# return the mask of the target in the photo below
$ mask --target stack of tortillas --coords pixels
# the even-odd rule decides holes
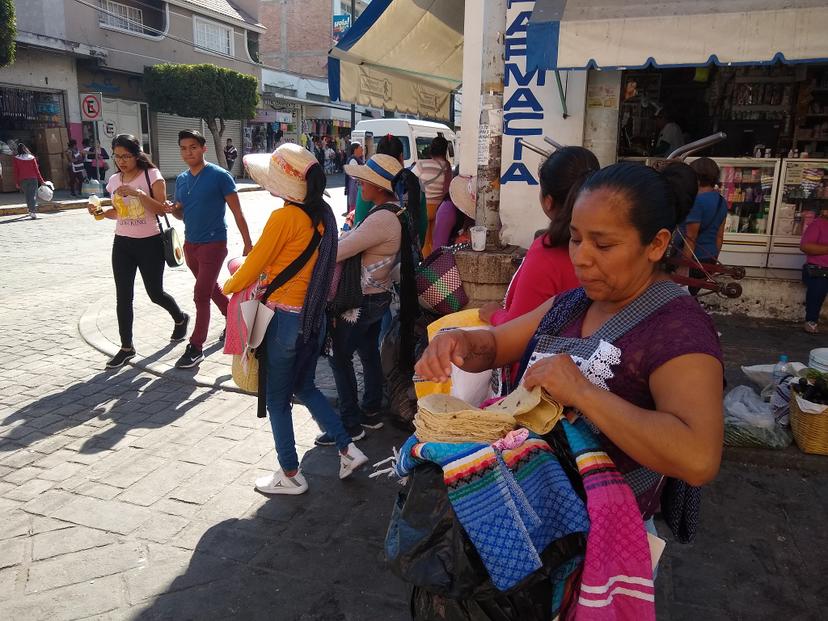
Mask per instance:
[[[425,396],[418,401],[418,411],[414,420],[417,438],[423,442],[445,442],[449,443],[472,442],[482,442],[491,443],[499,439],[518,426],[523,426],[538,434],[548,433],[562,416],[563,407],[544,396],[540,388],[528,391],[521,385],[505,399],[486,409],[480,409],[452,396],[443,394],[432,394]]]

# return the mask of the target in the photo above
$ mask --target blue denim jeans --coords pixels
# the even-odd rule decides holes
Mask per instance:
[[[805,267],[803,267],[803,281],[806,286],[806,321],[818,323],[822,306],[828,296],[828,278],[820,277],[813,277],[809,276]]]
[[[383,393],[383,375],[378,342],[382,321],[391,299],[390,293],[365,295],[358,319],[354,325],[338,318],[332,337],[332,355],[329,360],[333,373],[339,397],[339,409],[345,429],[353,431],[360,428],[360,409],[357,382],[353,364],[353,353],[358,353],[362,362],[364,391],[362,409],[368,412],[377,412],[381,409]]]
[[[267,374],[266,401],[279,464],[284,471],[291,471],[299,468],[292,418],[292,398],[293,394],[306,406],[321,429],[333,437],[339,449],[345,449],[351,441],[335,411],[326,398],[315,385],[315,361],[299,389],[294,394],[293,389],[296,346],[300,314],[277,310],[267,329]]]

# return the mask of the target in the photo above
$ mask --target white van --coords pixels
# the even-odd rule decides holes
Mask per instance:
[[[367,158],[376,153],[376,145],[382,137],[390,133],[400,139],[403,145],[404,165],[408,168],[420,159],[430,159],[429,152],[431,141],[438,136],[444,137],[448,142],[448,160],[453,163],[456,143],[456,137],[454,131],[444,124],[411,119],[397,118],[390,119],[373,119],[359,121],[351,135],[352,142],[358,142],[364,146]]]

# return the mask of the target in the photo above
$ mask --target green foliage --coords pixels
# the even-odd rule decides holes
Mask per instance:
[[[258,83],[255,77],[246,75],[236,71],[209,64],[188,65],[176,64],[161,64],[145,68],[144,90],[150,108],[155,111],[168,113],[186,117],[197,117],[209,122],[219,119],[233,119],[244,120],[255,116],[258,99]]]
[[[0,0],[0,67],[9,65],[14,62],[16,49],[15,40],[17,32],[16,26],[14,0]]]

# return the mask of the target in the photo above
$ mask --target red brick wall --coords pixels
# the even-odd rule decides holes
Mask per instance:
[[[259,19],[268,30],[261,38],[262,61],[270,66],[309,75],[323,77],[327,76],[327,54],[332,44],[331,36],[332,20],[332,0],[262,0]],[[283,18],[287,25],[287,34],[285,42],[281,38]]]
[[[281,50],[281,30],[280,26],[282,6],[281,0],[262,0],[260,8],[260,22],[267,28],[266,32],[260,35],[260,51],[263,56],[263,59],[268,58],[272,54],[279,54]]]

